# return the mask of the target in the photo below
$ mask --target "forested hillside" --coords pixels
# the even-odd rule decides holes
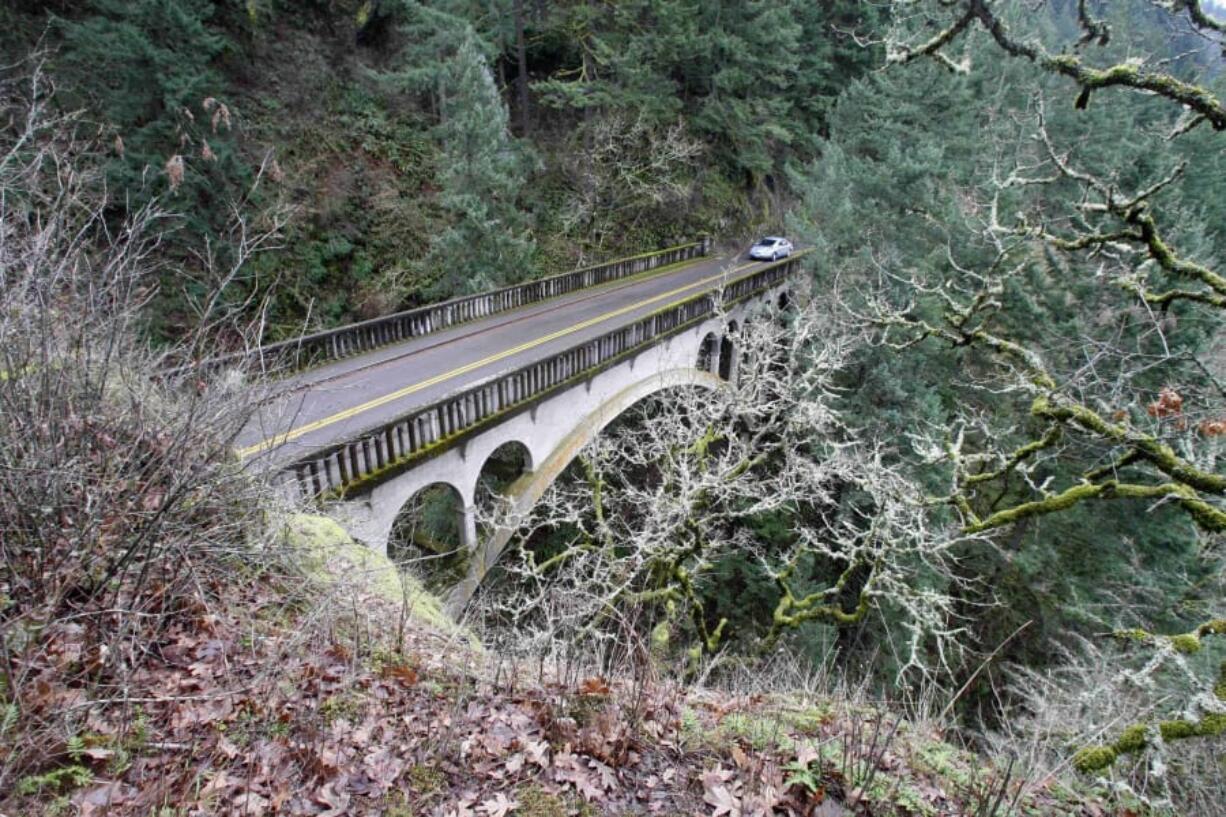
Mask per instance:
[[[0,6],[0,452],[0,812],[15,814],[975,814],[1226,814],[1226,473],[1221,462],[1226,431],[1226,9],[1193,0],[751,0],[11,0]],[[529,465],[498,460],[478,487],[479,532],[513,525],[514,543],[457,622],[436,601],[467,567],[451,497],[427,491],[401,514],[385,559],[353,542],[320,505],[292,504],[234,455],[234,439],[253,418],[252,372],[180,366],[266,343],[706,236],[733,258],[761,234],[781,234],[812,250],[797,298],[734,329],[739,369],[723,389],[669,391],[643,400],[584,447],[526,517],[512,517],[500,498]]]
[[[725,235],[781,222],[785,166],[816,157],[827,112],[842,85],[874,64],[874,53],[855,47],[851,32],[865,17],[855,3],[705,3],[399,2],[99,2],[5,4],[4,30],[12,54],[41,41],[60,80],[60,104],[84,107],[83,118],[111,148],[107,180],[133,206],[159,195],[182,216],[173,249],[190,258],[208,241],[220,252],[232,241],[232,203],[243,202],[247,219],[289,217],[278,257],[249,265],[230,297],[268,303],[269,336],[279,337],[412,304],[498,285],[706,232]],[[155,319],[159,335],[181,331],[206,280],[190,286],[167,281]]]

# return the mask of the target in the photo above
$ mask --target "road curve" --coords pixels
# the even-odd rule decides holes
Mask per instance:
[[[698,259],[630,279],[597,286],[481,319],[353,357],[323,365],[269,385],[257,412],[235,441],[241,457],[266,466],[281,466],[326,446],[359,436],[362,432],[460,390],[477,381],[549,356],[632,322],[649,313],[720,286],[727,278],[742,276],[761,264],[725,255]]]

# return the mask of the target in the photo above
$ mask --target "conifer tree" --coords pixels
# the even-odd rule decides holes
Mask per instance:
[[[508,134],[509,115],[474,35],[470,32],[440,73],[441,119],[435,131],[443,153],[440,160],[441,202],[454,222],[435,239],[428,260],[437,276],[435,286],[438,295],[476,292],[528,277],[533,248],[516,207],[516,196],[524,181],[525,159]]]
[[[101,126],[114,134],[114,155],[109,174],[112,189],[134,197],[169,191],[175,194],[175,205],[199,222],[194,226],[203,228],[209,217],[204,207],[194,207],[203,196],[215,201],[218,181],[240,176],[231,145],[232,111],[225,105],[222,79],[213,64],[228,46],[228,40],[211,26],[215,4],[200,0],[90,0],[90,13],[78,20],[60,20],[65,40],[60,68],[72,81],[68,86],[102,119]]]
[[[485,14],[485,5],[464,0],[433,0],[427,3],[416,0],[402,0],[392,12],[398,21],[403,41],[399,53],[399,67],[381,75],[384,80],[403,89],[428,95],[434,112],[439,113],[445,95],[444,76],[451,60],[468,39],[473,41],[487,60],[495,57],[505,40],[504,23],[496,13]],[[493,5],[506,4],[501,0],[496,0]]]

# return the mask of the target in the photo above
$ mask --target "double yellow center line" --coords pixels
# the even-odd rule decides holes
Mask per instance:
[[[429,387],[499,361],[511,356],[658,302],[706,285],[735,274],[754,265],[749,263],[654,296],[578,323],[536,339],[416,383],[321,419],[307,423],[280,434],[276,434],[237,452],[240,458],[246,458],[286,443],[312,432],[397,400]]]

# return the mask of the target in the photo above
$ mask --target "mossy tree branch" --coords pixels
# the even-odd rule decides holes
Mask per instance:
[[[948,454],[955,466],[955,490],[944,500],[964,514],[964,532],[980,533],[1026,519],[1064,511],[1087,499],[1117,498],[1154,500],[1173,499],[1202,529],[1212,532],[1226,531],[1226,514],[1207,498],[1226,496],[1226,477],[1197,467],[1153,434],[1122,423],[1108,421],[1097,412],[1062,391],[1039,355],[1021,345],[979,328],[967,330],[960,327],[967,322],[964,316],[947,316],[944,326],[907,315],[885,314],[877,320],[887,330],[900,328],[913,334],[914,338],[936,338],[956,347],[975,345],[983,347],[1014,366],[1021,374],[1027,388],[1035,394],[1030,413],[1045,422],[1045,434],[1013,450],[999,469],[975,474],[964,474],[955,453]],[[1019,503],[982,519],[973,512],[969,491],[977,486],[1003,478],[1036,453],[1054,447],[1065,430],[1072,428],[1108,445],[1125,448],[1127,465],[1147,464],[1173,481],[1157,484],[1112,481],[1095,482],[1104,475],[1101,468],[1085,471],[1081,483],[1034,501]]]
[[[1181,302],[1190,310],[1226,310],[1226,275],[1179,252],[1154,203],[1182,179],[1189,164],[1180,160],[1152,184],[1122,192],[1111,179],[1082,169],[1049,138],[1040,98],[1036,138],[1046,157],[1020,149],[1017,169],[1002,182],[993,170],[982,247],[996,250],[996,260],[970,271],[949,260],[957,276],[930,285],[914,274],[909,282],[913,301],[900,307],[892,302],[896,288],[883,288],[867,314],[883,331],[882,343],[897,349],[932,340],[958,350],[977,349],[994,362],[985,378],[977,367],[982,357],[967,368],[986,390],[1029,400],[1029,417],[1019,441],[997,442],[1004,437],[994,417],[965,410],[954,436],[944,429],[915,435],[927,463],[947,466],[952,490],[935,500],[958,511],[965,533],[982,535],[1097,501],[1117,500],[1160,504],[1179,511],[1199,529],[1212,534],[1226,533],[1226,478],[1208,440],[1197,440],[1219,432],[1188,427],[1172,373],[1158,400],[1145,408],[1153,422],[1139,421],[1120,401],[1139,382],[1151,384],[1163,366],[1175,374],[1189,358],[1169,329],[1183,313],[1165,314]],[[943,20],[936,35],[918,35],[919,45],[891,41],[888,60],[903,64],[927,56],[951,65],[948,53],[970,32],[980,27],[1003,53],[1075,83],[1076,108],[1085,108],[1096,91],[1123,87],[1187,109],[1169,140],[1204,122],[1226,130],[1226,107],[1208,88],[1140,60],[1097,66],[1078,48],[1110,39],[1108,26],[1091,15],[1092,5],[1079,0],[1076,10],[1081,39],[1065,53],[1054,53],[1036,39],[1017,35],[1004,20],[1004,0],[936,0],[925,4],[896,3],[900,31],[910,18]],[[1122,328],[1110,340],[1090,335],[1085,348],[1086,364],[1067,372],[1050,367],[1035,342],[1019,343],[1006,336],[1005,263],[1032,264],[1038,246],[1091,260],[1105,278],[1137,299],[1141,308],[1117,317],[1106,311],[1105,321]],[[1130,725],[1112,742],[1083,748],[1073,762],[1087,773],[1107,768],[1118,758],[1170,740],[1226,734],[1226,662],[1222,663],[1211,697],[1178,718]],[[1216,619],[1181,635],[1165,636],[1130,630],[1115,635],[1157,647],[1160,656],[1177,658],[1199,651],[1203,637],[1226,635],[1226,623]],[[1050,186],[1027,216],[1002,225],[997,209],[1010,199],[1007,188]],[[1186,14],[1195,27],[1220,34],[1226,29],[1194,0],[1152,1],[1173,14]],[[1146,334],[1135,351],[1119,346],[1119,338],[1139,325]],[[1114,366],[1115,382],[1102,380],[1103,360]],[[963,453],[974,442],[983,451]],[[1158,339],[1158,352],[1143,344]]]
[[[749,652],[773,645],[784,634],[817,619],[845,627],[864,620],[876,603],[889,604],[893,621],[907,620],[907,668],[925,668],[935,644],[940,657],[955,634],[948,626],[949,588],[959,586],[946,561],[959,536],[947,526],[934,526],[900,467],[874,444],[862,442],[834,411],[834,394],[851,346],[814,303],[782,316],[769,312],[757,316],[733,337],[741,363],[737,381],[716,389],[677,389],[641,404],[623,426],[614,425],[585,449],[579,479],[559,481],[538,501],[530,515],[513,519],[526,543],[539,531],[556,539],[558,530],[574,530],[569,548],[537,563],[529,551],[505,565],[525,578],[515,604],[569,639],[595,636],[600,627],[645,627],[655,656],[680,647],[689,672],[701,670],[700,661],[728,648],[733,637]],[[714,586],[715,571],[735,560],[751,559],[777,580],[771,612],[731,633],[729,602]],[[914,580],[917,569],[937,580],[940,591]]]
[[[1163,720],[1152,723],[1136,723],[1124,729],[1113,742],[1082,747],[1073,757],[1074,767],[1086,774],[1106,770],[1124,755],[1138,753],[1152,746],[1159,740],[1166,742],[1201,737],[1211,737],[1226,734],[1226,660],[1219,665],[1217,680],[1213,689],[1213,696],[1222,711],[1209,711],[1196,718],[1182,718]],[[1182,655],[1196,654],[1202,647],[1202,638],[1226,635],[1226,620],[1216,619],[1205,622],[1187,633],[1171,636],[1158,635],[1139,629],[1120,631],[1111,634],[1118,640],[1162,646]]]
[[[859,562],[849,563],[831,587],[809,593],[799,598],[794,595],[790,581],[798,565],[798,559],[794,559],[775,575],[774,579],[780,591],[780,597],[773,612],[772,623],[764,642],[766,650],[772,649],[784,632],[810,621],[823,621],[840,626],[848,626],[862,622],[870,610],[874,568]],[[846,591],[851,580],[866,567],[869,567],[869,576],[862,584],[857,594],[855,607],[849,611],[830,599],[836,599]]]
[[[1162,2],[1155,2],[1160,7],[1165,8],[1175,13],[1186,11],[1192,24],[1205,31],[1220,33],[1226,33],[1226,24],[1212,17],[1206,13],[1200,0],[1166,0]]]
[[[1076,101],[1077,108],[1085,108],[1093,91],[1114,87],[1121,87],[1152,93],[1190,109],[1220,130],[1226,129],[1226,109],[1215,95],[1205,88],[1184,81],[1167,72],[1155,70],[1130,62],[1099,68],[1087,66],[1080,57],[1070,54],[1052,54],[1035,40],[1017,38],[1000,17],[992,0],[960,0],[940,4],[955,11],[955,18],[934,36],[914,47],[898,42],[893,43],[889,59],[893,62],[907,63],[923,57],[935,59],[948,66],[954,63],[943,52],[976,22],[986,31],[1003,51],[1011,56],[1028,60],[1046,71],[1067,77],[1081,89]],[[1110,34],[1103,23],[1091,19],[1083,10],[1080,20],[1084,32],[1083,43],[1093,38],[1105,43]],[[1199,4],[1189,3],[1180,5],[1194,14],[1193,20],[1213,21],[1201,12],[1198,19],[1194,12],[1200,9]]]

